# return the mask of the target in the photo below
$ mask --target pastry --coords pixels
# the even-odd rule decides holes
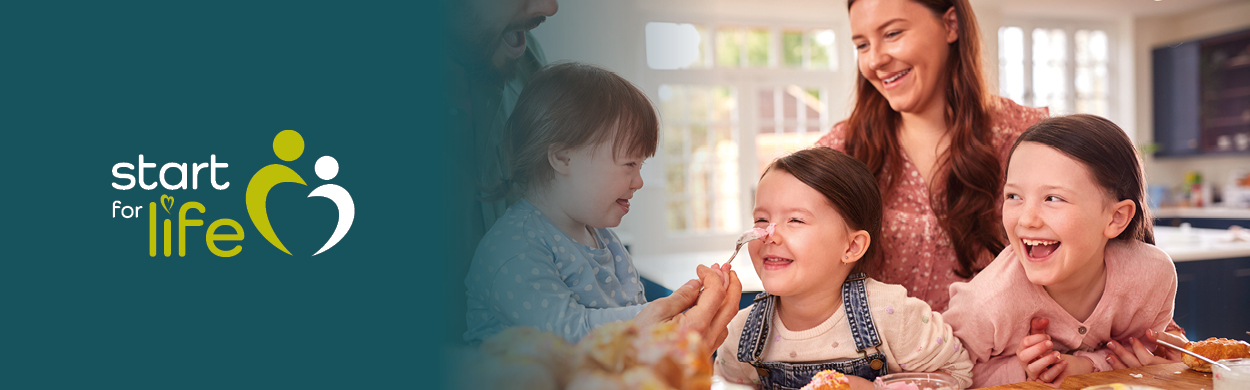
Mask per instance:
[[[711,356],[704,347],[700,333],[687,330],[672,322],[645,328],[638,327],[631,320],[602,325],[594,329],[575,345],[571,345],[559,336],[533,328],[523,327],[510,328],[485,340],[479,348],[461,359],[485,371],[464,375],[469,377],[460,388],[502,388],[534,390],[580,390],[584,389],[623,390],[683,390],[708,389],[711,385]]]
[[[702,341],[698,333],[684,331],[675,323],[664,323],[642,330],[631,321],[608,324],[595,329],[577,344],[580,363],[578,371],[595,371],[619,376],[631,388],[664,388],[661,384],[673,389],[707,389],[711,384],[711,361],[702,348]]]
[[[1186,343],[1185,349],[1208,358],[1214,361],[1218,361],[1223,359],[1246,358],[1250,358],[1250,344],[1243,341],[1219,338],[1210,338],[1206,340]],[[1182,356],[1182,361],[1192,369],[1197,371],[1206,372],[1211,372],[1210,364],[1193,357],[1186,354]]]
[[[851,390],[849,380],[842,373],[831,370],[824,370],[814,375],[810,382],[799,390]]]

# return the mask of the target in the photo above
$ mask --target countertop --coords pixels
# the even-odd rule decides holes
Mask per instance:
[[[1154,218],[1196,218],[1219,219],[1246,219],[1250,220],[1250,209],[1244,208],[1218,207],[1192,208],[1194,207],[1163,207],[1165,208],[1151,209],[1151,216]]]
[[[1233,232],[1226,229],[1213,229],[1185,228],[1158,226],[1154,229],[1157,246],[1170,256],[1174,262],[1180,262],[1241,257],[1250,257],[1250,231],[1242,230],[1237,235],[1240,240],[1235,241]]]
[[[1168,253],[1174,262],[1181,262],[1243,257],[1250,257],[1250,241],[1233,241],[1233,233],[1228,230],[1206,229],[1193,228],[1189,229],[1160,226],[1155,228],[1156,242],[1158,247]],[[697,277],[695,271],[697,264],[710,265],[714,263],[722,263],[729,259],[732,253],[731,248],[723,251],[676,253],[659,255],[646,255],[634,256],[633,260],[640,276],[671,290],[675,290],[689,280]],[[732,269],[737,272],[742,283],[744,292],[756,292],[763,291],[763,286],[753,266],[745,247],[732,262]],[[1250,240],[1250,231],[1243,230],[1240,236],[1244,240]],[[727,242],[725,247],[732,248],[734,242]]]

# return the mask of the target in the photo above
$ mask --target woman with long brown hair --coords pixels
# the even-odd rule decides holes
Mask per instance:
[[[976,19],[967,0],[849,0],[848,6],[859,71],[854,109],[847,120],[838,124],[816,143],[840,150],[866,163],[878,181],[884,202],[881,262],[870,274],[879,281],[906,286],[909,295],[925,300],[937,312],[947,308],[950,283],[968,280],[1004,249],[1005,239],[1000,216],[1004,166],[1010,146],[1028,126],[1048,116],[1047,110],[1025,107],[986,91],[982,73],[980,39]]]

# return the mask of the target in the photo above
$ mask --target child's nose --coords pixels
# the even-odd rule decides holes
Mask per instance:
[[[781,228],[775,228],[774,232],[763,239],[765,244],[781,244],[782,240]]]
[[[643,179],[640,173],[635,173],[634,177],[631,180],[630,186],[632,190],[637,190],[643,187],[644,183]]]
[[[1036,206],[1029,205],[1025,205],[1021,211],[1021,214],[1019,220],[1019,224],[1026,227],[1037,227],[1041,225],[1042,219],[1041,219]]]

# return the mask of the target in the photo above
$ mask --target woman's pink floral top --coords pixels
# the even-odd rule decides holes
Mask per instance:
[[[948,235],[940,226],[930,203],[930,194],[922,176],[907,155],[903,153],[902,178],[896,181],[893,189],[884,196],[884,209],[881,248],[884,256],[879,278],[882,282],[903,285],[907,290],[909,295],[926,301],[934,311],[945,311],[949,300],[948,286],[954,282],[965,282],[969,280],[955,274],[958,262]],[[1016,140],[1029,126],[1049,116],[1047,108],[1034,108],[1021,106],[1006,98],[996,97],[990,115],[993,143],[998,152],[1000,162],[1005,169],[1009,151]],[[846,124],[841,121],[827,134],[818,140],[817,144],[845,152]],[[983,268],[998,254],[986,254],[980,261]]]

